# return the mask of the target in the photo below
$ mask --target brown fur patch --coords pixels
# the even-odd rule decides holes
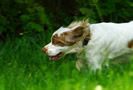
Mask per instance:
[[[59,37],[56,33],[52,38],[52,43],[53,45],[64,46],[69,46],[73,44],[74,43],[67,42],[65,39],[64,34],[63,34],[60,36]]]
[[[128,46],[129,48],[133,48],[133,40],[132,39],[129,43],[128,41]]]
[[[52,40],[52,44],[60,46],[70,46],[74,44],[80,40],[84,32],[83,31],[83,27],[77,27],[77,28],[71,31],[66,32],[62,33],[59,37],[57,34],[53,35]]]

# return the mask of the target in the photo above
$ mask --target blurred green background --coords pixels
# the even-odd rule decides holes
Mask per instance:
[[[131,20],[133,20],[133,1],[131,0],[1,0],[0,3],[0,39],[4,41],[6,41],[7,37],[8,36],[12,38],[20,38],[24,36],[24,35],[31,36],[44,32],[48,30],[50,31],[54,31],[61,26],[71,24],[69,23],[75,20],[82,20],[86,18],[88,18],[90,23],[95,23],[104,21],[105,22],[127,22]]]
[[[0,90],[133,90],[133,63],[129,64],[121,66],[122,65],[110,65],[110,69],[103,68],[103,72],[94,74],[87,69],[83,68],[80,73],[75,67],[75,63],[77,58],[73,57],[73,54],[62,58],[62,59],[55,62],[49,61],[48,56],[44,55],[44,54],[41,50],[43,46],[49,43],[52,33],[56,30],[61,26],[65,26],[69,25],[73,21],[78,20],[82,20],[88,18],[90,23],[107,22],[128,22],[133,20],[133,0],[0,0]],[[133,60],[133,57],[128,59]]]

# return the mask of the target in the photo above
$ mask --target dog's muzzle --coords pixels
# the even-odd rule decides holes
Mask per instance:
[[[53,56],[49,56],[49,59],[52,60],[57,60],[61,58],[62,54],[62,52],[58,53],[57,55]],[[42,50],[47,56],[48,54],[48,50],[46,48],[42,48]]]

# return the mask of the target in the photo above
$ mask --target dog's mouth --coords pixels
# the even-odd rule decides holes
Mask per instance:
[[[52,60],[57,60],[61,58],[62,54],[62,52],[58,53],[57,55],[53,56],[49,56],[49,59]]]

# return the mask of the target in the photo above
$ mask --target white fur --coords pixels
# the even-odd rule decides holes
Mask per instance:
[[[48,49],[48,55],[51,56],[57,55],[59,52],[72,53],[72,52],[81,53],[84,49],[85,51],[86,57],[88,65],[92,71],[93,70],[101,69],[101,66],[104,62],[107,66],[108,64],[107,59],[113,59],[128,53],[133,53],[133,49],[132,48],[128,48],[128,41],[129,43],[132,39],[133,41],[133,21],[132,21],[128,23],[118,23],[120,24],[114,23],[104,23],[92,24],[88,24],[89,29],[90,27],[91,38],[87,45],[87,46],[82,47],[83,40],[82,40],[78,42],[72,46],[68,46],[64,47],[52,45],[52,43],[51,43],[44,47]],[[75,27],[71,29],[62,27],[56,31],[53,35],[56,33],[59,35],[64,32],[72,30],[78,26],[75,26]]]
[[[133,40],[133,23],[131,22],[129,23],[122,23],[118,24],[114,23],[104,23],[92,24],[90,25],[91,35],[92,33],[91,39],[88,44],[85,48],[86,52],[86,59],[87,57],[89,67],[93,70],[100,69],[101,69],[101,67],[102,63],[106,62],[106,65],[107,64],[109,63],[107,62],[106,61],[108,59],[106,58],[112,59],[116,58],[122,55],[129,53],[133,53],[133,49],[128,48],[128,42],[132,40]]]

